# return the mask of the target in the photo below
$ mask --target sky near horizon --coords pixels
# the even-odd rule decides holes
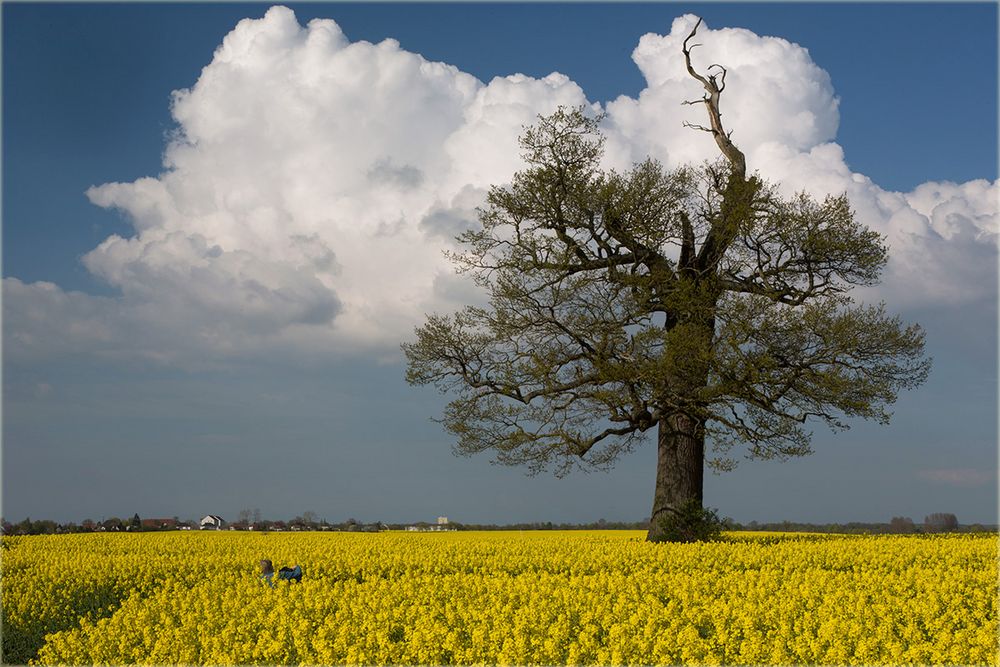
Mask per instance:
[[[448,397],[406,384],[400,346],[430,312],[452,312],[480,296],[441,255],[471,225],[488,186],[505,183],[521,165],[516,140],[522,126],[564,104],[605,112],[606,166],[621,169],[650,155],[670,167],[715,156],[711,138],[682,125],[701,121],[702,107],[679,104],[701,94],[683,68],[679,45],[701,15],[696,65],[721,62],[730,70],[721,112],[750,165],[786,193],[847,194],[859,220],[886,236],[891,256],[880,286],[856,294],[924,327],[934,364],[928,383],[899,397],[890,426],[855,421],[842,434],[814,425],[813,454],[789,461],[745,461],[733,472],[706,475],[705,504],[738,521],[848,522],[953,512],[962,523],[997,523],[997,5],[993,3],[300,4],[3,3],[3,383],[2,514],[7,520],[220,515],[230,520],[247,508],[277,520],[310,511],[331,521],[420,521],[443,515],[467,523],[637,521],[649,515],[655,472],[652,440],[622,459],[611,472],[573,472],[564,479],[491,464],[489,456],[455,458],[448,435],[435,423]]]

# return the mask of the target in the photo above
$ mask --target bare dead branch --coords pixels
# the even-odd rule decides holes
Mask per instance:
[[[702,20],[700,17],[692,31],[684,41],[682,47],[682,51],[685,57],[687,69],[690,75],[698,80],[707,88],[709,87],[708,81],[694,70],[691,64],[690,55],[691,50],[702,44],[695,44],[688,48],[688,41],[696,34],[698,27],[702,24]]]
[[[715,132],[711,128],[707,128],[703,126],[684,121],[683,126],[691,129],[695,129],[711,133]]]
[[[721,76],[719,80],[719,85],[718,89],[720,93],[724,90],[725,86],[725,79],[727,72],[726,68],[718,64],[713,64],[708,67],[708,71],[710,71],[714,68],[717,68],[721,70]],[[714,77],[710,77],[713,81],[714,81]]]
[[[742,180],[746,178],[746,164],[744,155],[731,140],[731,133],[726,132],[722,123],[719,102],[720,95],[725,86],[726,69],[717,63],[712,65],[707,69],[717,68],[722,71],[720,75],[703,76],[694,69],[691,60],[691,51],[697,44],[689,47],[688,43],[695,35],[702,22],[700,18],[682,45],[682,50],[685,60],[686,69],[691,76],[702,84],[706,92],[704,101],[708,110],[711,128],[711,132],[723,154],[731,164],[737,177]],[[696,127],[686,123],[686,127]],[[705,129],[699,126],[694,129]]]

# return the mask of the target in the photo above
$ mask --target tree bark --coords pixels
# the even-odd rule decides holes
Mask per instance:
[[[658,427],[657,472],[654,499],[647,539],[652,541],[658,539],[662,533],[660,522],[671,514],[679,511],[684,505],[693,500],[701,505],[703,498],[704,464],[704,448],[705,442],[704,429],[694,418],[682,412],[676,412],[661,418]]]

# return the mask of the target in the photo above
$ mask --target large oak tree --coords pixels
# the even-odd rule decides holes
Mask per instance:
[[[649,159],[623,173],[600,169],[603,145],[599,122],[579,109],[561,109],[525,131],[520,141],[528,168],[514,175],[509,186],[493,186],[480,213],[481,227],[460,236],[465,251],[451,255],[459,270],[470,274],[490,294],[488,307],[470,306],[451,316],[433,315],[416,332],[416,341],[402,345],[408,360],[407,381],[456,393],[441,420],[463,454],[491,451],[498,462],[563,473],[575,466],[607,467],[654,430],[657,442],[656,478],[649,533],[650,540],[659,537],[666,518],[702,501],[704,467],[732,468],[737,452],[752,458],[782,458],[810,453],[809,422],[818,420],[840,430],[853,416],[885,422],[898,391],[921,384],[928,372],[921,329],[888,315],[884,306],[859,304],[848,295],[854,286],[875,284],[888,257],[884,239],[857,222],[845,196],[783,198],[759,176],[747,173],[746,159],[722,124],[720,105],[727,70],[717,64],[700,74],[690,62],[696,26],[682,46],[688,73],[704,86],[704,97],[684,104],[704,104],[709,125],[690,125],[711,135],[722,155],[713,163],[670,170]]]

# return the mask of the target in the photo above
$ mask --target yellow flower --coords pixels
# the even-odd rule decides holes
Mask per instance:
[[[730,542],[689,545],[645,544],[637,532],[540,532],[536,533],[367,534],[327,533],[174,533],[3,538],[3,640],[5,661],[47,664],[689,664],[1000,664],[997,648],[997,539],[985,536],[879,537],[735,534]],[[302,584],[282,582],[273,589],[259,585],[253,565],[263,557],[304,567]]]

